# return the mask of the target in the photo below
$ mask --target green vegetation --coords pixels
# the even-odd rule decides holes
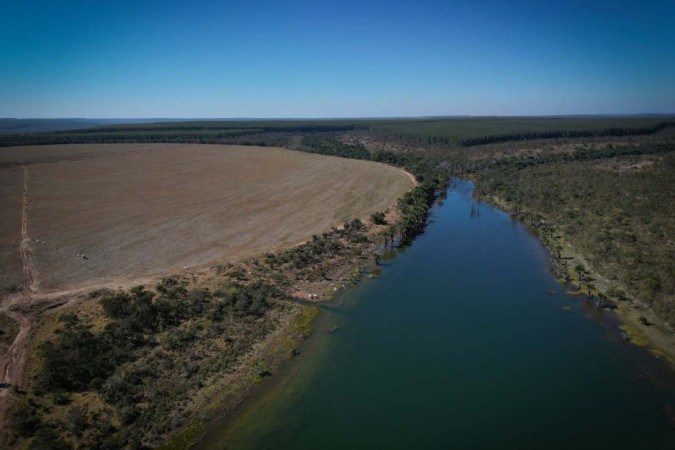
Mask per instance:
[[[303,337],[307,337],[311,334],[313,321],[315,320],[319,313],[319,309],[316,307],[307,307],[309,308],[304,308],[302,312],[291,325],[293,330],[300,333]]]
[[[74,426],[50,420],[46,410],[36,406],[19,408],[15,414],[16,434],[26,436],[33,432],[40,433],[48,430],[63,439],[64,445],[77,442],[91,448],[119,448],[129,444],[133,448],[160,443],[162,436],[183,424],[180,405],[189,399],[189,394],[204,385],[211,376],[233,370],[238,358],[274,327],[274,321],[265,314],[273,308],[284,308],[274,301],[283,297],[283,293],[276,287],[260,280],[244,283],[224,280],[216,291],[200,288],[188,288],[188,284],[169,276],[151,292],[139,285],[128,292],[120,291],[107,294],[99,301],[107,322],[99,332],[74,313],[62,314],[59,319],[60,325],[55,339],[42,344],[40,354],[42,365],[33,386],[33,395],[51,397],[54,405],[61,405]],[[75,393],[97,396],[103,404],[96,413],[69,403]]]
[[[675,324],[675,266],[672,256],[675,250],[675,214],[672,207],[675,202],[675,146],[671,143],[646,144],[614,148],[579,147],[570,154],[539,158],[518,158],[502,162],[492,168],[480,170],[475,175],[478,182],[478,195],[484,198],[495,196],[510,205],[513,214],[541,236],[548,245],[559,253],[559,240],[567,242],[589,262],[593,269],[616,284],[614,294],[619,300],[624,290],[633,296],[646,302],[666,321]],[[574,268],[578,280],[587,285],[593,280],[585,280],[586,269],[581,265]]]
[[[373,224],[378,225],[385,225],[386,223],[385,216],[384,212],[377,212],[372,214],[371,213],[370,219]]]
[[[548,118],[469,118],[422,120],[391,124],[382,124],[371,128],[376,135],[408,145],[438,145],[469,146],[518,140],[616,136],[653,134],[675,124],[675,120],[669,117],[659,118],[605,118],[552,117]]]
[[[398,230],[403,243],[408,243],[416,236],[422,232],[426,224],[429,209],[436,199],[437,184],[431,181],[425,181],[408,192],[399,200],[398,206],[401,214],[401,218]]]

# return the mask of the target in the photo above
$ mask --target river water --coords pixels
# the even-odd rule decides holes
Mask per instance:
[[[301,348],[301,354],[275,374],[226,422],[214,422],[200,447],[243,449],[545,449],[675,449],[675,435],[665,411],[669,404],[675,406],[675,377],[666,365],[643,350],[621,340],[612,312],[595,310],[583,297],[569,296],[550,274],[546,254],[536,239],[507,215],[487,205],[472,201],[470,183],[457,181],[443,204],[432,210],[427,230],[396,258],[383,264],[381,275],[358,286],[322,308],[313,337]]]

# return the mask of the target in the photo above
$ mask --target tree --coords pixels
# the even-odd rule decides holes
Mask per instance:
[[[371,222],[376,225],[384,225],[386,224],[385,215],[383,212],[374,212],[370,217]]]

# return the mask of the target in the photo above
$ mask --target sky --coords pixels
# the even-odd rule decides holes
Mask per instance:
[[[0,0],[0,117],[83,118],[386,117],[456,115],[527,115],[675,113],[675,1],[546,1],[348,1],[210,1]]]

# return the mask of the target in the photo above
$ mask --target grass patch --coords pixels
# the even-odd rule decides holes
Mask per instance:
[[[318,316],[320,311],[319,308],[312,306],[303,306],[301,312],[295,318],[292,323],[291,328],[294,331],[301,334],[303,338],[307,338],[311,334],[312,330],[312,325],[314,321]]]
[[[181,450],[189,448],[196,443],[205,432],[205,426],[200,421],[193,419],[183,426],[183,428],[174,434],[170,436],[168,440],[162,445],[157,447],[158,450]]]

